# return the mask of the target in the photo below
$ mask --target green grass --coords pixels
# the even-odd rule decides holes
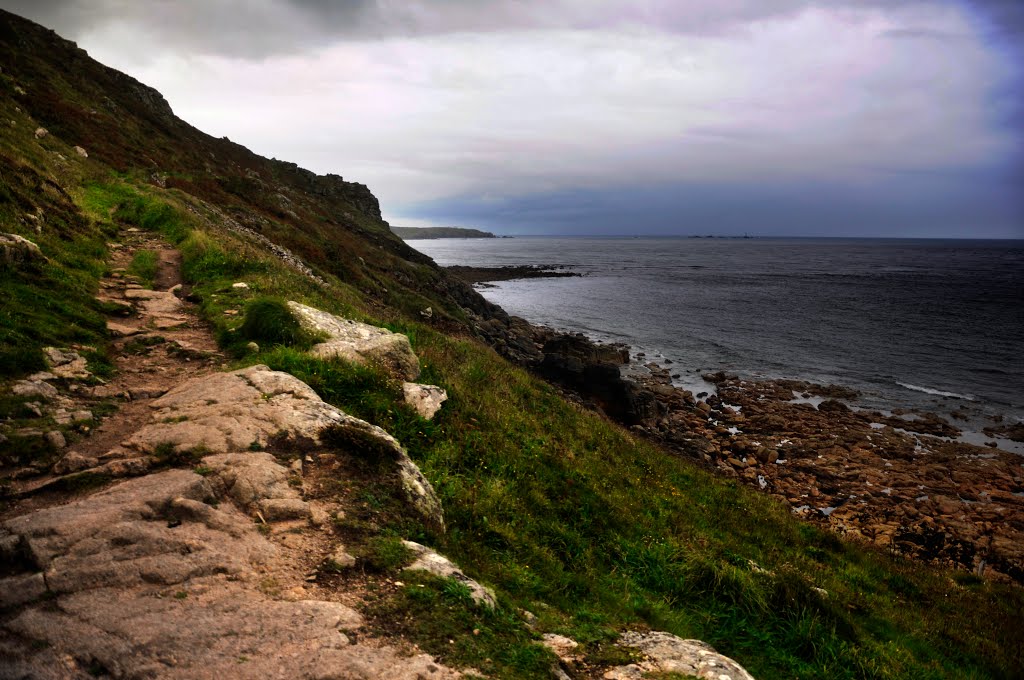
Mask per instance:
[[[157,252],[145,250],[140,250],[135,253],[127,269],[127,273],[138,278],[141,285],[147,288],[153,288],[159,267],[159,257]]]
[[[464,585],[450,579],[441,579],[423,572],[406,571],[402,575],[403,585],[397,593],[372,599],[366,610],[371,622],[382,629],[417,641],[420,646],[443,663],[463,667],[471,667],[491,678],[518,680],[525,678],[549,678],[557,660],[551,652],[539,644],[514,610],[501,606],[493,610],[475,603]]]
[[[75,344],[103,347],[106,339],[105,320],[95,296],[107,253],[106,242],[112,233],[108,225],[93,223],[64,195],[39,190],[34,187],[45,184],[45,171],[0,155],[0,221],[3,231],[17,233],[36,243],[46,257],[46,261],[0,270],[0,377],[17,377],[46,368],[41,349],[50,345],[64,347]],[[37,233],[22,223],[23,206],[40,205],[45,216],[46,227]]]
[[[372,538],[367,541],[362,551],[363,563],[369,568],[375,571],[387,573],[396,573],[412,562],[413,554],[402,542],[400,538],[390,535],[380,535]]]
[[[259,297],[247,303],[244,314],[244,319],[238,330],[238,335],[241,340],[256,342],[262,346],[274,346],[279,345],[303,348],[310,348],[318,339],[314,334],[302,328],[284,300],[271,297]]]

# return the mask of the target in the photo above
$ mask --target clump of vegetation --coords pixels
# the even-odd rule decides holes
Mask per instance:
[[[413,553],[403,544],[401,539],[395,536],[381,535],[369,539],[362,550],[363,564],[371,570],[384,573],[396,573],[406,566],[412,561]]]
[[[155,282],[159,267],[159,258],[157,252],[146,250],[139,250],[134,255],[127,269],[129,274],[138,278],[140,283],[147,288],[152,288]]]
[[[151,454],[155,464],[159,466],[194,466],[204,457],[211,453],[202,445],[186,449],[182,449],[172,442],[162,442],[157,444]]]
[[[302,348],[309,348],[319,339],[314,334],[304,329],[283,300],[271,297],[260,297],[253,300],[246,305],[244,319],[238,330],[239,337],[246,341],[254,341],[261,345],[271,346],[280,345]]]
[[[558,661],[549,650],[540,644],[515,611],[501,604],[494,609],[479,605],[472,599],[466,586],[452,579],[444,579],[419,571],[407,571],[402,574],[403,586],[397,592],[382,594],[368,603],[366,611],[373,625],[416,641],[424,649],[443,663],[459,667],[472,667],[492,678],[519,680],[534,678],[547,680]]]

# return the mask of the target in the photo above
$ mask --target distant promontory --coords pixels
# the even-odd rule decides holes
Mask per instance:
[[[493,233],[470,228],[448,227],[426,227],[422,228],[408,227],[399,227],[391,226],[391,231],[403,240],[428,239],[453,238],[496,238]]]

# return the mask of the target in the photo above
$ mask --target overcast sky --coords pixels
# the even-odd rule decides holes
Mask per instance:
[[[229,137],[255,151],[370,185],[390,222],[402,226],[460,225],[506,233],[719,234],[1024,237],[1024,0],[507,0],[0,0],[1,6],[53,28],[103,62],[159,89],[179,116],[212,135]]]

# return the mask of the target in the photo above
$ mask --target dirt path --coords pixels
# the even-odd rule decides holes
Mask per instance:
[[[118,408],[85,436],[71,444],[53,472],[17,481],[14,487],[15,495],[28,496],[52,487],[62,476],[92,469],[112,470],[110,463],[132,457],[119,445],[125,438],[149,421],[152,401],[180,383],[221,369],[225,362],[209,326],[199,316],[195,304],[182,299],[181,254],[157,235],[130,228],[121,232],[121,243],[114,246],[110,264],[111,274],[101,280],[99,297],[112,311],[107,324],[112,334],[115,374],[107,383],[61,395],[60,408],[68,414],[91,412],[100,404],[113,402]],[[156,253],[158,265],[152,289],[146,288],[127,272],[132,259],[140,250]]]
[[[30,468],[14,485],[16,501],[0,514],[0,677],[151,677],[188,678],[341,677],[454,680],[462,677],[403,639],[375,630],[359,611],[370,590],[377,596],[403,587],[387,574],[359,567],[338,525],[348,516],[362,517],[356,477],[345,473],[352,456],[318,439],[325,428],[343,424],[398,448],[389,435],[322,402],[309,387],[294,377],[259,366],[226,373],[212,333],[192,304],[181,298],[181,255],[156,236],[129,228],[111,258],[111,275],[102,281],[99,298],[109,309],[116,372],[109,382],[92,387],[79,347],[55,350],[50,373],[27,380],[46,393],[47,418],[70,417],[69,445],[53,468]],[[126,273],[139,251],[155,252],[158,265],[151,290]],[[198,439],[205,452],[201,459],[167,457],[160,448]],[[95,427],[92,411],[113,400],[119,408]],[[421,490],[430,486],[400,448],[395,451],[419,476]],[[153,401],[178,387],[156,409]],[[274,453],[267,450],[269,432],[275,437]],[[404,466],[386,477],[398,479]]]

